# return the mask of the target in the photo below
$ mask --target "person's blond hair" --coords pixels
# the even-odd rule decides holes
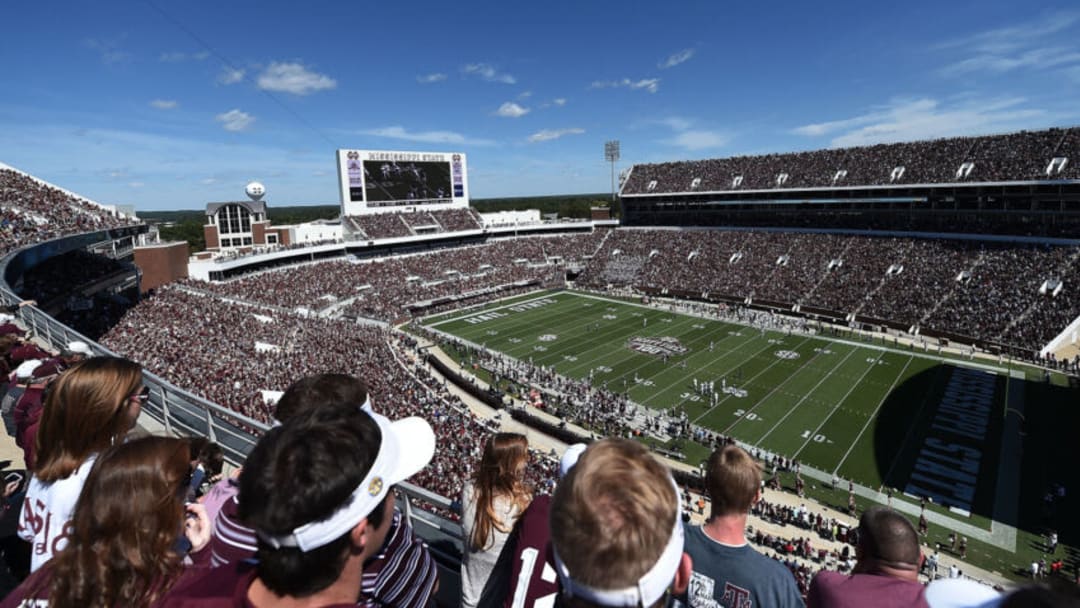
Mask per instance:
[[[607,439],[592,443],[558,486],[552,500],[550,518],[552,544],[574,581],[598,589],[617,589],[634,586],[657,562],[668,543],[675,525],[675,518],[680,516],[678,498],[669,472],[639,443],[625,439]],[[573,603],[591,605],[573,597]]]
[[[721,516],[743,514],[748,512],[759,492],[762,478],[760,465],[743,449],[735,445],[727,445],[711,453],[706,466],[705,479],[706,488],[712,502],[711,516]]]

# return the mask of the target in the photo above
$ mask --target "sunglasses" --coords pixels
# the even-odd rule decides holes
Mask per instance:
[[[148,386],[143,386],[136,394],[131,395],[130,399],[137,399],[140,403],[144,404],[148,401],[150,397],[151,390]]]

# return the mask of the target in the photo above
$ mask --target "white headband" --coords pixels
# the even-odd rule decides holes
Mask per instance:
[[[423,418],[411,417],[392,422],[385,417],[368,411],[379,427],[382,436],[378,453],[367,474],[350,496],[348,502],[344,504],[327,519],[301,525],[288,534],[274,535],[256,531],[259,538],[274,548],[295,547],[305,552],[325,545],[339,538],[366,518],[384,499],[392,486],[410,477],[428,464],[434,454],[435,436],[431,427]]]
[[[572,597],[577,597],[593,603],[614,608],[635,607],[640,606],[646,608],[654,604],[663,597],[673,580],[681,562],[684,546],[684,531],[680,509],[676,507],[675,522],[667,544],[657,561],[639,580],[634,586],[621,589],[607,590],[597,589],[573,580],[568,569],[553,546],[553,555],[563,592]],[[676,505],[679,494],[676,487]]]

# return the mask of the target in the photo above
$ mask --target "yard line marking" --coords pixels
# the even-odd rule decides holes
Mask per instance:
[[[861,349],[855,348],[845,356],[843,360],[835,366],[827,373],[794,405],[787,412],[766,434],[757,440],[756,444],[761,445],[763,441],[791,415],[794,411],[800,407],[802,403],[820,387],[825,381],[829,379],[833,372],[841,367],[845,361]]]
[[[747,386],[755,379],[763,374],[779,363],[784,362],[784,359],[777,358],[774,362],[771,363],[756,374],[746,380],[743,384]],[[732,397],[728,394],[711,407],[705,412],[690,422],[692,424],[696,423]],[[790,380],[796,374],[792,374],[774,388],[747,412],[751,411],[766,398]],[[777,344],[767,343],[765,347],[756,352],[753,356],[747,358],[747,360],[753,359],[769,348],[775,348]],[[801,342],[788,350],[794,350],[812,339],[810,336],[804,338]],[[800,370],[804,368],[817,357],[816,353]],[[731,428],[730,426],[721,433],[726,435]],[[731,426],[738,422],[737,420]]]
[[[847,392],[841,399],[837,401],[828,415],[823,418],[821,423],[810,433],[806,440],[795,453],[791,458],[796,458],[809,443],[814,435],[817,435],[826,423],[846,400],[861,384],[866,375],[876,367],[884,355],[884,351],[877,356],[870,365],[857,381],[853,383]]]
[[[833,475],[835,476],[852,451],[866,430],[875,420],[880,409],[887,400],[906,371],[916,356],[910,355],[904,367],[888,389],[885,394],[856,437],[851,443],[847,451],[842,458],[833,471]]]

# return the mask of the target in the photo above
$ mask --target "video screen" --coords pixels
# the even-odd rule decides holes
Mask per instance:
[[[366,201],[369,207],[396,204],[420,203],[427,201],[449,201],[453,195],[450,164],[445,162],[420,162],[382,161],[364,160],[363,164]]]

